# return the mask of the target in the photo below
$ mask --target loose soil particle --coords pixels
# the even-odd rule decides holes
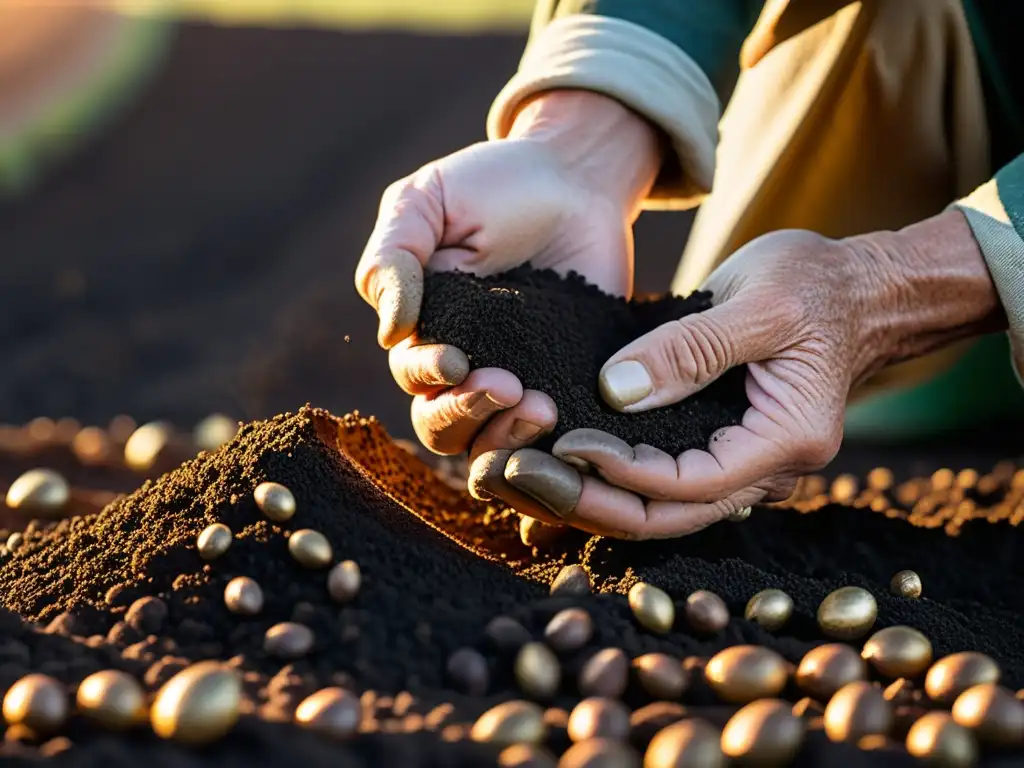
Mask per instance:
[[[558,423],[550,436],[537,444],[547,448],[560,436],[576,428],[597,428],[618,436],[631,445],[649,444],[675,455],[692,448],[706,448],[715,430],[738,423],[748,405],[744,389],[745,367],[736,368],[699,393],[678,404],[638,414],[622,414],[605,405],[598,392],[598,375],[609,357],[631,341],[661,325],[710,308],[711,294],[698,291],[685,298],[670,296],[651,301],[627,301],[604,293],[574,273],[564,279],[551,270],[537,270],[525,265],[499,275],[482,278],[459,272],[435,272],[426,277],[419,332],[424,341],[450,344],[465,352],[473,368],[497,367],[515,373],[525,388],[542,391],[552,397],[558,409]]]

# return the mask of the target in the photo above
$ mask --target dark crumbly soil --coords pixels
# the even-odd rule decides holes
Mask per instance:
[[[497,614],[513,616],[538,640],[548,619],[563,606],[583,605],[595,619],[596,635],[586,648],[563,659],[564,685],[552,705],[569,708],[578,700],[573,680],[584,660],[602,647],[618,646],[631,656],[657,649],[677,656],[706,656],[737,641],[772,646],[793,661],[822,640],[813,619],[816,603],[834,586],[860,583],[878,596],[880,626],[906,622],[928,633],[938,655],[968,648],[990,652],[1003,666],[1007,686],[1024,685],[1024,607],[1015,575],[1024,474],[1008,464],[962,483],[940,476],[852,494],[845,505],[829,501],[820,479],[809,480],[788,506],[758,508],[747,523],[719,525],[682,541],[626,544],[569,532],[546,551],[531,551],[519,541],[515,514],[478,503],[442,483],[422,462],[393,443],[376,421],[307,409],[247,425],[232,443],[215,453],[201,455],[96,514],[27,533],[24,546],[0,560],[0,602],[22,616],[0,611],[0,693],[27,671],[43,671],[73,685],[95,669],[113,666],[132,672],[152,690],[186,663],[203,658],[221,658],[244,672],[248,704],[240,726],[222,741],[201,753],[161,743],[145,730],[115,738],[74,719],[58,741],[36,746],[10,737],[0,749],[4,759],[50,752],[63,744],[68,764],[126,766],[150,759],[162,765],[241,765],[255,760],[260,764],[451,766],[493,765],[495,749],[467,742],[465,729],[488,705],[517,695],[509,657],[485,640],[482,628]],[[695,588],[712,588],[726,599],[736,617],[754,591],[770,586],[785,588],[796,600],[797,616],[774,636],[737,617],[719,637],[695,638],[681,622],[665,637],[652,636],[634,624],[623,593],[639,578],[658,584],[679,601]],[[362,733],[343,745],[329,744],[287,723],[301,697],[326,684],[348,686],[364,697]],[[331,539],[337,559],[357,559],[365,575],[362,593],[347,607],[330,602],[322,573],[302,570],[285,551],[287,531],[313,527]],[[463,645],[477,647],[487,658],[492,680],[486,697],[467,697],[453,690],[444,673],[447,656]],[[262,649],[262,633],[273,623],[290,619],[307,623],[318,636],[313,653],[291,664],[268,658]],[[911,764],[898,750],[884,756],[834,744],[812,732],[797,764],[846,766]],[[285,525],[270,524],[256,509],[250,491],[265,478],[283,482],[295,492],[300,511]],[[242,573],[258,580],[267,597],[264,613],[253,619],[240,619],[225,610],[221,595],[227,580]],[[579,562],[589,569],[600,594],[582,598],[550,598],[545,587],[562,565]],[[226,556],[203,563],[194,549],[198,531],[213,521],[227,522],[237,536]],[[142,596],[158,596],[169,613],[147,636],[126,619],[128,605]],[[916,568],[924,580],[925,598],[913,602],[888,596],[887,583],[895,570]],[[719,723],[731,713],[698,684],[683,700],[700,715]],[[625,699],[635,708],[648,701],[632,689]],[[564,748],[564,732],[555,730],[550,747]],[[986,765],[1016,764],[1016,757],[1004,755]]]
[[[628,301],[604,293],[575,273],[563,278],[551,270],[538,270],[526,265],[495,276],[481,278],[465,273],[432,273],[426,277],[419,332],[424,341],[450,344],[466,352],[473,368],[497,367],[516,373],[525,388],[539,390],[552,397],[558,409],[558,423],[553,433],[538,445],[546,448],[561,435],[577,428],[600,428],[634,445],[649,444],[675,455],[692,448],[706,448],[713,432],[739,422],[748,404],[744,389],[745,367],[736,368],[695,396],[668,407],[637,414],[622,414],[605,405],[597,390],[598,374],[609,357],[628,343],[663,324],[711,307],[711,295],[701,291],[684,298],[671,296],[651,301]]]

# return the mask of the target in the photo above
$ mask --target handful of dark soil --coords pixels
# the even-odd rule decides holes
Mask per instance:
[[[693,448],[706,448],[714,431],[738,423],[749,404],[744,391],[745,368],[736,368],[701,392],[680,403],[645,413],[621,414],[605,404],[598,391],[598,378],[602,365],[623,346],[663,324],[711,307],[711,293],[698,291],[687,297],[666,296],[654,301],[627,300],[606,294],[574,273],[564,279],[551,270],[538,270],[526,265],[495,276],[481,278],[462,272],[430,273],[426,278],[419,333],[425,342],[450,344],[465,352],[473,368],[498,367],[516,374],[525,388],[541,391],[552,397],[558,409],[558,423],[553,433],[537,447],[548,448],[559,436],[578,428],[602,429],[633,445],[650,444],[674,455]]]

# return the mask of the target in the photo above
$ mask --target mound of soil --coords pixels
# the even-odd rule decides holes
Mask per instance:
[[[169,765],[239,765],[255,759],[261,764],[457,766],[494,765],[497,749],[467,740],[468,725],[491,704],[520,695],[512,671],[511,652],[527,638],[540,639],[547,621],[560,609],[579,604],[594,618],[595,635],[585,647],[562,658],[563,684],[548,706],[569,710],[579,699],[574,680],[583,663],[602,647],[618,647],[631,657],[650,651],[703,658],[728,645],[746,641],[773,647],[793,662],[822,639],[813,619],[817,602],[836,585],[861,584],[879,601],[879,627],[903,622],[929,634],[937,655],[965,649],[985,650],[1000,662],[1007,686],[1024,684],[1022,601],[1013,579],[1024,474],[1005,464],[986,474],[942,475],[884,486],[873,481],[859,492],[849,477],[837,482],[829,496],[820,477],[808,481],[788,506],[760,507],[745,524],[722,524],[683,541],[627,544],[567,531],[541,551],[520,542],[515,513],[474,501],[443,482],[428,466],[392,441],[377,421],[352,415],[341,418],[307,407],[296,413],[246,425],[232,442],[216,452],[202,454],[95,514],[28,528],[22,544],[0,558],[0,603],[14,613],[0,612],[0,694],[27,671],[46,672],[73,687],[96,668],[117,667],[137,676],[151,691],[191,661],[220,658],[244,674],[246,700],[242,721],[229,736],[201,752],[161,742],[146,729],[115,737],[74,718],[60,736],[40,745],[9,731],[0,753],[13,759],[60,753],[76,765],[135,765],[146,759]],[[680,619],[668,635],[654,636],[635,624],[623,593],[639,579],[664,587],[679,604],[694,588],[714,589],[728,601],[734,617],[724,633],[696,638]],[[364,713],[359,735],[343,744],[330,743],[289,723],[301,698],[328,685],[342,685],[363,696]],[[319,530],[331,541],[335,558],[359,562],[364,583],[356,600],[340,606],[327,595],[324,572],[302,569],[287,552],[287,535],[303,527]],[[832,744],[817,729],[810,734],[797,765],[900,765],[909,761],[898,749],[882,755]],[[769,586],[785,588],[796,600],[796,616],[774,635],[739,617],[751,594]],[[290,663],[271,657],[262,648],[265,629],[287,619],[310,626],[317,640],[309,654]],[[477,649],[487,661],[489,682],[482,696],[463,695],[446,673],[447,659],[463,646]],[[265,519],[252,500],[252,488],[267,479],[290,487],[299,503],[295,517],[282,525]],[[242,619],[224,608],[223,586],[239,574],[259,581],[267,601],[260,615]],[[548,596],[548,585],[564,564],[582,563],[591,574],[596,593],[579,597]],[[236,535],[226,555],[206,563],[195,550],[198,533],[211,522],[225,522]],[[692,712],[720,724],[733,712],[698,684],[683,699]],[[905,567],[921,573],[926,596],[912,601],[887,595],[889,577]],[[484,628],[499,614],[516,619],[526,630],[510,644],[495,645]],[[133,604],[141,598],[157,599],[166,610],[142,622]],[[567,746],[564,729],[555,727],[548,744],[555,753]],[[631,688],[625,700],[633,708],[650,700]],[[639,750],[650,735],[637,730],[632,738]]]
[[[550,270],[538,270],[525,265],[499,275],[483,277],[457,272],[437,272],[426,276],[419,332],[424,341],[450,344],[465,352],[473,368],[497,367],[516,373],[525,388],[539,390],[553,397],[559,413],[555,430],[538,447],[548,448],[558,437],[577,428],[597,428],[618,436],[631,445],[649,444],[675,455],[692,448],[706,448],[714,431],[738,423],[749,404],[744,391],[745,367],[737,367],[703,391],[686,400],[667,407],[636,414],[622,414],[608,407],[597,390],[600,370],[609,357],[630,342],[665,323],[711,308],[711,294],[698,291],[685,298],[669,295],[652,301],[627,300],[606,294],[574,273],[565,278]]]

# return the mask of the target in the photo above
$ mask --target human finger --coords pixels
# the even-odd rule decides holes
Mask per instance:
[[[402,390],[411,395],[421,395],[432,394],[441,389],[459,385],[465,380],[469,373],[470,365],[465,353],[453,346],[444,344],[417,344],[413,337],[408,337],[389,349],[389,365],[393,378]]]
[[[433,395],[419,395],[413,399],[411,412],[414,429],[421,442],[431,451],[444,455],[453,455],[467,450],[479,431],[492,416],[519,403],[523,396],[522,386],[517,377],[507,371],[494,368],[485,368],[472,371],[460,385]]]
[[[471,462],[468,481],[468,490],[473,497],[482,501],[500,501],[522,515],[553,525],[561,525],[561,520],[535,499],[522,493],[505,479],[504,474],[508,460],[515,451],[509,449],[497,449],[480,454]]]
[[[553,400],[545,393],[535,390],[526,390],[519,403],[491,419],[484,427],[474,442],[471,452],[471,459],[483,453],[497,449],[518,449],[531,444],[554,428],[557,422],[557,408]]]

